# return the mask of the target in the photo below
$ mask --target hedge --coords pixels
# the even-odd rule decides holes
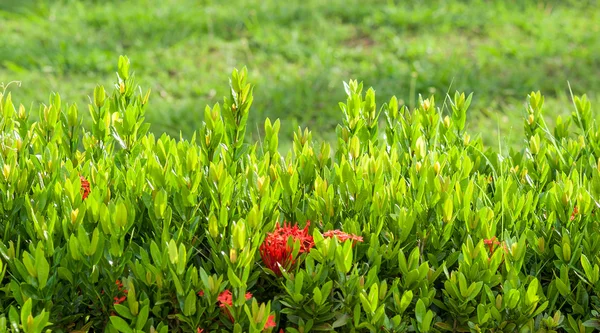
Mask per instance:
[[[76,105],[64,104],[56,93],[36,113],[12,102],[10,93],[0,96],[0,332],[168,332],[299,332],[320,331],[361,332],[590,332],[600,327],[600,223],[598,211],[600,192],[600,129],[586,97],[575,97],[572,115],[548,127],[543,116],[544,99],[539,92],[528,95],[523,122],[523,147],[484,147],[480,138],[465,131],[471,95],[456,93],[438,107],[433,98],[422,99],[414,111],[398,104],[396,97],[378,107],[373,89],[366,90],[355,80],[344,84],[348,99],[339,105],[342,113],[335,144],[313,142],[310,130],[297,129],[289,152],[278,147],[280,122],[266,120],[258,143],[246,138],[246,123],[253,99],[246,69],[232,72],[230,95],[220,104],[205,108],[203,121],[190,139],[153,135],[144,119],[151,95],[137,86],[126,57],[119,58],[116,87],[109,92],[97,85],[89,106],[89,129]]]

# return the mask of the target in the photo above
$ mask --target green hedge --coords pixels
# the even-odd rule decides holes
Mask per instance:
[[[574,111],[569,119],[557,119],[553,130],[547,127],[543,117],[543,97],[538,93],[529,94],[523,123],[526,135],[521,151],[484,147],[480,138],[465,133],[466,113],[472,97],[457,93],[439,109],[432,98],[421,100],[417,109],[409,110],[394,99],[377,107],[374,91],[353,80],[346,84],[347,102],[342,104],[335,152],[328,143],[313,143],[310,130],[297,130],[291,150],[282,155],[278,147],[279,121],[266,121],[260,142],[245,141],[246,123],[253,97],[245,70],[232,72],[230,96],[222,103],[205,109],[203,123],[190,140],[150,135],[144,117],[150,95],[137,87],[126,57],[120,57],[116,88],[108,94],[98,85],[89,108],[93,125],[86,130],[76,105],[65,105],[55,93],[36,115],[11,101],[11,95],[0,94],[0,331],[209,332],[298,332],[321,331],[364,332],[590,332],[600,326],[600,248],[598,202],[600,195],[600,130],[585,96],[574,99]]]

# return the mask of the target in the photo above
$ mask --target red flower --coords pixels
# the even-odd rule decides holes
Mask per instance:
[[[261,257],[266,266],[277,275],[281,275],[281,269],[290,270],[296,262],[296,258],[292,256],[293,248],[287,244],[290,237],[294,241],[298,240],[300,244],[299,254],[307,252],[314,246],[314,242],[313,237],[308,234],[308,230],[310,223],[309,221],[303,229],[299,229],[297,224],[292,227],[291,224],[284,223],[283,228],[277,223],[275,230],[268,234],[260,248]]]
[[[125,290],[121,281],[117,279],[115,282],[115,283],[118,287],[119,292],[126,294],[128,293],[128,290],[126,288]],[[120,297],[116,296],[113,298],[115,302],[114,303],[115,305],[123,303],[126,299],[128,297],[124,295]]]
[[[353,240],[355,242],[353,243],[359,242],[363,242],[363,237],[352,234],[348,234],[340,230],[329,230],[322,235],[327,238],[336,237],[339,241],[344,242],[349,239]]]
[[[579,207],[575,206],[570,218],[571,222],[572,221],[576,218],[576,216],[579,212],[578,208]]]
[[[233,302],[232,293],[228,290],[224,290],[217,298],[218,302],[220,303],[218,307],[223,308],[225,312],[233,323],[234,320],[228,308],[233,306]],[[248,291],[245,295],[246,300],[248,300],[252,298],[252,294]]]
[[[204,329],[198,328],[197,329],[197,333],[203,333],[204,331]]]
[[[83,200],[85,200],[88,196],[91,190],[89,181],[88,181],[82,176],[80,176],[81,186],[81,192]]]
[[[220,304],[219,306],[223,308],[224,307],[228,306],[232,306],[232,295],[230,291],[229,290],[225,290],[218,296],[217,300],[218,300]]]
[[[485,239],[484,241],[484,245],[488,246],[489,248],[490,255],[493,254],[494,247],[495,245],[499,245],[500,243],[496,238],[494,235],[491,239]]]
[[[126,296],[121,296],[123,297],[114,297],[114,301],[115,301],[114,303],[115,305],[123,303],[126,299]]]
[[[232,294],[229,290],[225,290],[218,296],[217,300],[218,300],[220,304],[219,306],[223,308],[223,307],[230,306],[230,308],[233,304],[232,299]],[[252,294],[248,291],[245,296],[246,300],[248,300],[252,298]]]
[[[201,290],[197,292],[197,295],[200,297],[204,296],[204,292],[205,291]]]
[[[273,315],[269,315],[268,319],[263,329],[267,329],[276,327],[276,324],[274,320],[275,316]]]

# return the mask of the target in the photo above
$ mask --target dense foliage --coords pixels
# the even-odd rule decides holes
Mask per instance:
[[[379,107],[373,91],[352,80],[345,85],[348,100],[340,105],[342,117],[334,152],[327,143],[315,144],[308,129],[296,131],[291,151],[282,155],[278,146],[280,122],[264,121],[264,137],[254,144],[244,138],[253,95],[244,70],[232,72],[229,95],[222,103],[205,109],[204,121],[189,141],[149,134],[144,118],[150,95],[137,88],[127,58],[121,57],[115,89],[107,94],[101,85],[95,89],[89,111],[94,124],[87,130],[76,106],[63,104],[57,94],[39,108],[37,119],[23,105],[15,106],[9,93],[0,96],[0,331],[113,332],[259,332],[263,331],[424,332],[589,332],[600,326],[600,248],[598,202],[600,195],[600,130],[586,97],[575,98],[573,115],[548,129],[542,114],[544,99],[538,92],[528,95],[524,124],[526,145],[519,151],[485,148],[480,138],[464,132],[471,96],[457,93],[447,101],[452,112],[445,116],[432,98],[420,100],[418,108],[410,110],[393,99]]]

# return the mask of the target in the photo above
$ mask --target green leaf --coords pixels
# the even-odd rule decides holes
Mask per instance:
[[[379,297],[378,285],[379,284],[375,283],[371,286],[369,293],[369,300],[371,307],[371,309],[377,309],[378,307],[378,295]]]
[[[40,314],[34,318],[33,323],[33,331],[36,333],[41,333],[44,327],[48,325],[49,316],[50,314],[44,310],[42,310]]]
[[[425,315],[422,322],[421,329],[422,332],[429,332],[433,318],[433,313],[430,309]]]
[[[105,99],[106,95],[104,87],[100,85],[97,85],[94,90],[94,104],[99,108],[103,106],[104,104]]]
[[[178,295],[183,295],[184,292],[180,280],[175,272],[171,269],[170,268],[171,277],[176,288],[176,290]]]
[[[588,259],[583,253],[580,258],[581,263],[587,278],[590,283],[594,285],[597,283],[600,276],[599,275],[600,268],[596,265],[592,268],[591,264]]]
[[[418,268],[419,264],[420,252],[418,247],[415,247],[411,252],[408,259],[408,269],[410,270],[414,270]]]
[[[559,278],[558,278],[553,281],[555,281],[555,285],[561,295],[561,296],[565,297],[571,293],[571,291],[569,287]]]
[[[330,280],[324,284],[321,288],[321,292],[324,297],[325,298],[329,297],[333,286],[333,282],[334,281]]]
[[[118,76],[124,80],[127,80],[129,77],[129,72],[130,62],[127,56],[119,56],[118,67]]]
[[[453,212],[453,200],[452,196],[448,196],[448,197],[445,201],[443,207],[443,218],[444,222],[448,223],[452,220]]]
[[[130,277],[128,280],[128,284],[127,285],[128,289],[127,300],[129,308],[133,316],[137,316],[139,312],[139,302],[137,301],[136,294],[135,286],[133,283],[134,279]]]
[[[19,327],[19,315],[15,307],[14,306],[10,306],[9,312],[9,316],[10,326],[11,327],[13,332],[20,332]]]
[[[101,239],[104,240],[102,236],[102,239],[98,228],[95,228],[92,235],[92,239],[90,244],[89,247],[89,254],[87,255],[93,255],[95,254],[99,243]]]
[[[347,314],[345,314],[336,319],[336,321],[332,324],[332,328],[334,329],[340,327],[345,326],[351,318],[352,317]]]
[[[187,262],[187,253],[186,248],[182,242],[179,246],[178,252],[177,271],[178,274],[183,274],[185,270]]]
[[[132,320],[134,317],[128,307],[125,306],[121,304],[115,304],[114,307],[115,311],[122,317]]]
[[[27,323],[29,315],[30,316],[31,316],[32,306],[32,300],[30,299],[28,299],[24,304],[21,310],[20,318],[21,320],[21,324],[24,325]]]
[[[242,282],[232,269],[230,266],[228,269],[227,276],[229,280],[229,281],[234,288],[239,288],[242,286]]]
[[[349,272],[352,266],[353,253],[352,248],[352,244],[354,244],[350,241],[346,241],[343,246],[344,260],[344,272],[347,273]]]
[[[594,328],[600,330],[600,319],[590,319],[584,322],[583,321],[583,326],[588,327]]]
[[[408,290],[403,293],[400,303],[400,313],[403,313],[408,307],[412,301],[413,297],[413,292],[410,290]]]
[[[178,261],[178,253],[177,246],[174,240],[172,239],[171,239],[168,244],[169,259],[170,259],[171,264],[175,265]]]
[[[313,299],[315,303],[315,304],[320,305],[322,304],[323,299],[321,291],[318,287],[315,287],[313,290]]]
[[[533,313],[531,317],[535,317],[542,313],[547,307],[549,303],[550,302],[546,301],[545,302],[538,306],[534,313]]]
[[[160,250],[159,249],[157,244],[156,244],[153,240],[150,245],[150,250],[152,258],[155,264],[159,267],[161,267],[162,261],[162,255]]]
[[[191,316],[195,314],[196,310],[196,295],[194,291],[190,291],[185,299],[183,311],[185,316]]]
[[[372,309],[370,301],[367,298],[364,293],[364,292],[359,294],[359,298],[365,312],[370,314],[373,313],[373,309]]]
[[[479,282],[472,282],[467,291],[468,296],[467,297],[468,300],[471,300],[478,296],[483,286],[483,282],[481,281],[477,281]]]
[[[415,311],[415,319],[416,319],[418,323],[423,323],[426,313],[426,308],[424,302],[420,299],[419,299],[416,304]]]
[[[519,291],[515,289],[512,289],[507,293],[506,298],[506,307],[509,309],[514,309],[518,304],[520,299],[520,295]]]
[[[122,228],[126,226],[128,219],[127,208],[124,202],[122,201],[116,205],[115,217],[115,221],[116,225]]]
[[[167,194],[165,190],[159,190],[154,199],[154,209],[155,215],[159,218],[164,218],[165,210],[166,212],[167,202]]]
[[[81,255],[79,249],[79,243],[77,239],[74,234],[71,234],[69,241],[69,248],[72,258],[77,261],[81,259]]]
[[[125,333],[133,333],[133,331],[125,320],[117,316],[110,316],[110,320],[112,325],[120,332]]]
[[[0,333],[5,333],[6,331],[6,327],[7,321],[6,323],[6,318],[7,317],[4,316],[0,317]]]
[[[38,279],[39,289],[43,289],[46,286],[48,279],[50,269],[49,264],[44,255],[41,243],[38,243],[38,246],[36,250],[36,266],[38,274]]]
[[[353,320],[354,326],[358,326],[360,322],[361,317],[360,304],[356,303],[354,308],[353,315]],[[361,297],[361,301],[362,301],[364,297],[364,295],[362,299]],[[359,296],[361,295],[363,294],[359,294]],[[363,306],[365,305],[363,302]],[[367,302],[366,302],[367,304],[369,303]]]
[[[479,304],[477,307],[477,315],[478,323],[476,324],[482,325],[486,323],[489,320],[490,316],[490,315],[486,308],[483,304]]]
[[[537,295],[538,288],[539,284],[537,278],[534,278],[530,283],[526,294],[527,304],[532,304],[536,303],[540,299]]]
[[[40,300],[43,298],[40,294],[39,288],[35,288],[31,285],[29,284],[23,283],[20,285],[22,294],[27,297],[31,298],[35,300]]]
[[[144,327],[147,321],[149,314],[149,305],[145,304],[147,305],[143,306],[138,315],[136,319],[135,325],[135,329],[138,330],[143,330]]]
[[[31,277],[37,278],[38,274],[37,270],[36,270],[33,257],[27,252],[23,252],[23,263],[26,267],[27,271]]]
[[[469,291],[467,286],[467,282],[465,276],[460,272],[458,272],[458,279],[461,296],[465,297],[465,298],[469,296]]]

